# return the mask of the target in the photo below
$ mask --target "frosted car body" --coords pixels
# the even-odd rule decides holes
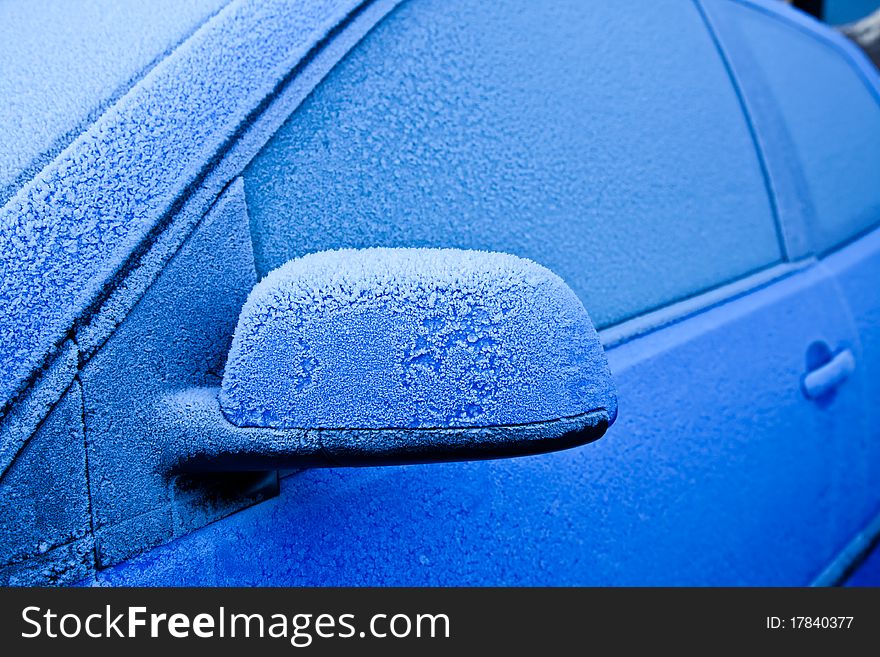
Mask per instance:
[[[4,582],[142,584],[804,584],[838,582],[858,552],[859,537],[877,528],[880,382],[880,99],[876,72],[854,45],[785,6],[751,0],[697,0],[693,2],[511,4],[503,9],[481,2],[230,2],[164,8],[127,58],[117,40],[64,31],[65,13],[51,6],[6,7],[2,84],[16,100],[0,113],[9,144],[0,160],[0,577]],[[612,377],[620,413],[606,435],[595,443],[532,457],[358,468],[312,467],[266,457],[290,453],[290,433],[273,442],[265,436],[299,427],[240,425],[221,414],[232,339],[249,294],[277,268],[339,249],[455,249],[510,254],[557,276],[592,320]],[[531,403],[498,405],[491,424],[535,420]],[[47,42],[38,49],[13,33],[45,22]],[[36,61],[54,83],[25,94]],[[447,425],[463,408],[407,419]],[[26,133],[45,104],[49,136]],[[222,453],[223,469],[183,467]],[[367,424],[380,425],[381,405],[363,404]],[[324,415],[324,426],[362,409]],[[547,383],[586,372],[547,373]],[[228,390],[227,414],[235,421],[234,390]],[[91,42],[109,53],[87,60]]]

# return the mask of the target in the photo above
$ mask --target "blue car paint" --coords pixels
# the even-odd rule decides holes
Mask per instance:
[[[877,191],[880,172],[876,141],[880,132],[880,79],[874,66],[852,42],[830,29],[816,35],[814,22],[797,12],[765,2],[731,3],[703,0],[718,23],[721,42],[731,53],[733,67],[749,93],[749,105],[755,129],[761,135],[769,168],[779,173],[772,182],[778,199],[785,196],[787,211],[780,212],[786,234],[795,235],[798,243],[807,243],[812,253],[826,253],[821,263],[832,275],[858,333],[855,376],[862,379],[865,435],[855,439],[842,467],[852,488],[850,508],[855,516],[868,517],[880,507],[880,429],[877,402],[880,386],[876,385],[880,356],[877,352],[880,266],[880,233],[871,229],[880,219]],[[872,98],[876,114],[871,122],[840,121],[848,125],[828,125],[829,116],[817,117],[809,93],[821,104],[822,97],[846,100],[842,107],[851,107],[865,117]],[[764,33],[773,43],[755,41],[760,32],[752,31],[747,42],[743,27],[757,21],[767,22],[778,14],[785,18],[783,32]],[[855,141],[855,148],[870,147],[861,159],[868,164],[860,172],[849,169],[852,163],[833,144]],[[769,57],[769,49],[782,39],[797,39],[798,59]],[[830,73],[828,64],[820,61],[809,80],[802,73],[819,55],[833,60],[837,66],[850,65]],[[786,93],[803,101],[799,105],[788,98],[784,108],[772,101]],[[760,60],[747,53],[751,41],[764,56]],[[819,159],[809,147],[818,146],[825,156]],[[745,13],[745,6],[759,9],[752,17]],[[808,159],[813,178],[801,163]],[[822,185],[821,192],[813,191],[818,180]],[[850,80],[833,81],[848,73]],[[737,25],[744,17],[748,22]]]
[[[863,395],[864,420],[868,431],[851,458],[853,474],[862,473],[861,484],[854,482],[852,505],[868,510],[880,508],[880,425],[880,363],[880,293],[880,231],[876,230],[825,258],[823,263],[833,275],[860,337],[857,359],[857,376],[863,377],[864,385]]]
[[[781,313],[781,321],[773,322],[762,316],[745,335],[764,332],[777,323],[782,325],[776,333],[780,342],[766,350],[737,349],[737,345],[748,343],[748,337],[729,335],[730,343],[710,349],[705,347],[703,353],[721,353],[728,356],[727,360],[751,365],[762,370],[755,373],[755,379],[765,375],[768,393],[778,394],[779,390],[787,390],[789,394],[783,399],[771,396],[768,405],[756,409],[745,403],[738,411],[744,415],[737,424],[741,427],[750,427],[749,418],[755,415],[763,420],[762,413],[779,413],[776,418],[780,423],[791,422],[793,426],[781,427],[776,425],[774,435],[788,437],[771,446],[755,446],[758,455],[751,455],[748,451],[751,436],[746,432],[739,441],[733,441],[726,435],[714,441],[720,447],[726,446],[734,450],[737,444],[745,453],[723,454],[732,460],[742,459],[746,464],[740,474],[741,482],[723,480],[722,486],[728,497],[708,494],[707,499],[717,500],[717,505],[689,505],[678,514],[672,509],[655,515],[675,518],[671,526],[657,527],[646,521],[651,517],[646,513],[645,533],[655,532],[652,543],[639,536],[633,541],[635,545],[668,545],[670,536],[690,536],[686,529],[690,526],[708,527],[713,525],[707,518],[712,518],[719,535],[698,533],[693,539],[697,544],[686,543],[659,555],[655,551],[650,562],[642,561],[643,567],[651,569],[651,574],[641,570],[630,560],[624,560],[620,555],[620,547],[609,551],[622,564],[619,571],[609,573],[594,565],[581,571],[572,570],[569,562],[563,566],[559,581],[568,583],[579,580],[575,573],[592,572],[595,579],[580,580],[594,583],[627,582],[627,572],[632,576],[632,582],[703,583],[721,583],[809,581],[818,574],[813,557],[821,553],[828,560],[841,548],[847,537],[857,530],[865,520],[865,515],[848,511],[852,507],[851,500],[863,494],[857,487],[864,483],[862,478],[851,476],[859,472],[860,461],[849,456],[854,453],[853,444],[857,445],[864,440],[860,432],[860,384],[849,387],[847,400],[840,398],[835,400],[836,410],[855,420],[849,422],[847,430],[843,431],[830,422],[820,409],[813,407],[799,396],[797,388],[788,382],[800,379],[806,367],[801,351],[790,348],[790,343],[798,344],[789,320],[796,326],[801,323],[808,328],[802,340],[806,345],[818,338],[831,341],[858,342],[849,322],[846,308],[842,306],[832,281],[815,268],[807,273],[794,275],[793,279],[802,279],[792,295],[794,304],[802,304],[829,313],[824,321],[829,323],[823,332],[819,317],[796,318],[793,313],[787,314],[776,298],[770,308]],[[361,552],[348,558],[333,550],[333,567],[344,572],[333,574],[330,568],[299,566],[299,555],[285,550],[292,543],[272,541],[269,548],[282,548],[282,557],[275,561],[266,549],[261,551],[261,561],[270,567],[260,575],[278,583],[293,581],[301,583],[395,583],[408,582],[429,583],[458,582],[484,583],[483,574],[470,572],[474,579],[459,571],[448,580],[432,579],[427,564],[432,563],[430,553],[436,559],[436,553],[473,554],[485,556],[479,563],[489,562],[485,555],[490,548],[475,541],[469,542],[457,552],[448,545],[438,550],[422,542],[420,546],[426,555],[419,555],[418,566],[412,560],[404,576],[399,575],[402,566],[390,560],[383,561],[379,572],[370,577],[354,563],[365,556]],[[196,572],[203,568],[222,581],[248,581],[246,572],[249,564],[240,564],[222,547],[212,548],[220,538],[213,534],[199,543],[199,550],[216,555],[199,561],[199,566],[190,572]],[[375,544],[387,535],[379,521],[356,521],[346,514],[346,522],[339,523],[348,529],[353,525],[364,532],[353,537],[358,544]],[[246,512],[237,538],[250,550],[260,550],[256,543],[263,534],[260,529],[248,530],[251,523],[259,524],[261,507]],[[183,564],[170,555],[166,561],[164,557],[168,552],[159,549],[159,554],[149,555],[141,560],[152,573],[160,573],[167,567],[183,568]],[[498,572],[498,565],[485,565],[487,571],[493,571],[487,580],[513,583],[529,581],[526,576],[512,574],[528,568],[524,563],[503,575]],[[387,533],[402,532],[401,524],[416,522],[409,516],[402,522],[392,513],[386,516],[374,506],[366,515],[378,514],[392,526]],[[271,521],[282,528],[287,515],[296,517],[295,525],[308,525],[298,518],[298,511],[275,507],[271,512]],[[772,545],[774,536],[780,541],[775,550],[779,560],[768,559],[763,551],[757,556],[749,548],[749,540],[775,551]],[[755,400],[755,390],[745,387],[736,395],[728,391],[719,397],[729,401],[738,399]],[[646,380],[676,380],[667,374],[667,369],[660,366],[653,378],[635,368],[640,379],[644,376]],[[719,565],[723,563],[713,546],[730,544],[730,550],[726,557],[729,570],[725,572]],[[829,458],[844,464],[849,458],[855,467],[849,469],[847,477],[840,476],[847,470],[825,467]],[[684,377],[686,391],[680,391],[676,401],[680,404],[684,395],[692,395],[693,374],[689,372]],[[422,509],[433,522],[442,514],[442,504]],[[709,370],[706,385],[710,386],[726,378],[716,371]],[[725,535],[735,528],[755,532],[746,539]],[[684,453],[675,464],[667,467],[680,468],[690,465],[694,460]],[[593,525],[590,529],[580,528],[579,535],[591,537],[602,531]],[[533,516],[541,517],[533,507],[518,521],[526,525]],[[655,396],[646,391],[649,401],[638,406],[650,409],[652,404],[660,408]],[[658,567],[657,558],[662,558],[670,567],[662,574],[670,578],[665,580],[656,573],[665,569]],[[748,572],[750,568],[759,568],[748,556],[766,561],[762,565],[767,571]],[[616,350],[609,353],[621,386],[626,379],[619,373],[615,358]],[[764,501],[778,497],[779,507],[756,504],[755,499]],[[813,494],[805,494],[801,488],[803,480],[813,482]],[[705,516],[694,522],[685,511],[700,510]],[[729,379],[735,382],[750,379],[739,372],[731,373]],[[689,415],[678,406],[669,414],[672,418]],[[711,471],[712,459],[699,458],[695,461]],[[584,449],[594,453],[610,443],[606,441]],[[703,579],[694,575],[701,570],[692,566],[695,559],[704,566]],[[669,432],[672,437],[682,433],[693,438],[694,428],[690,426],[689,431]],[[668,332],[673,336],[684,329],[679,324],[672,333],[671,328],[654,335],[661,335]],[[694,477],[688,483],[701,487],[706,478]],[[567,455],[560,454],[541,458],[554,461],[564,460]],[[647,418],[640,418],[641,422],[634,422],[635,427],[652,426]],[[769,376],[774,372],[773,358],[780,362],[778,377]],[[805,540],[805,532],[811,541],[809,549],[803,549],[799,542]],[[500,468],[510,464],[493,463],[480,466],[486,468]],[[333,508],[347,508],[348,501],[335,501]],[[652,486],[657,483],[658,478],[647,476],[645,484]],[[701,397],[692,412],[699,418],[699,405],[706,400]],[[637,491],[638,487],[629,479],[625,489]],[[672,499],[689,499],[680,489]],[[443,533],[435,531],[429,534],[429,540],[434,541]],[[658,493],[658,505],[662,508],[667,499]],[[707,422],[717,420],[717,416],[704,413]],[[448,558],[442,564],[447,569],[455,568]],[[272,579],[273,566],[281,569],[276,579]],[[556,537],[558,532],[555,527],[545,533]],[[856,482],[855,490],[850,490],[845,482]],[[579,514],[570,510],[564,517],[570,518]],[[415,531],[406,535],[410,540],[421,532]],[[598,549],[587,549],[586,554],[598,554]],[[759,518],[751,517],[756,509],[762,512]],[[295,572],[305,573],[300,580],[293,576]],[[394,471],[392,481],[401,476],[400,471]],[[793,460],[786,455],[797,452],[798,458]],[[370,555],[371,566],[376,567],[375,556]],[[523,556],[529,552],[528,546],[522,546]],[[696,334],[705,333],[705,326],[701,326]],[[583,549],[574,553],[583,559]],[[721,465],[719,469],[724,475],[727,466]],[[695,353],[691,358],[696,361],[702,360]],[[358,478],[361,473],[351,474],[347,477]],[[333,543],[334,539],[332,533],[326,543]],[[732,511],[738,513],[738,517],[731,519]],[[802,440],[808,436],[815,436],[814,440]],[[340,534],[337,541],[347,543]],[[630,345],[645,345],[641,340]],[[619,463],[625,459],[619,458],[610,463]],[[242,579],[237,579],[236,572],[241,572]],[[300,534],[304,543],[309,538]],[[762,472],[766,478],[762,481],[759,476]],[[780,495],[779,490],[785,491],[788,495]],[[619,509],[625,505],[617,504],[614,508]],[[298,565],[287,565],[292,560]],[[324,544],[324,550],[333,549]],[[554,467],[555,472],[565,471]],[[722,457],[717,462],[726,463]],[[738,362],[737,351],[742,358]],[[547,575],[545,567],[541,575]],[[627,423],[625,414],[622,422]],[[780,353],[774,353],[774,346]],[[679,486],[686,482],[678,481]],[[631,387],[638,387],[630,382]]]
[[[94,540],[90,531],[90,508],[82,418],[82,391],[78,383],[74,383],[58,403],[55,409],[30,440],[23,454],[4,475],[0,489],[0,555],[0,581],[13,585],[71,583],[87,577],[94,568]]]
[[[283,479],[280,496],[98,575],[98,582],[119,585],[148,581],[155,584],[440,585],[640,584],[647,585],[785,584],[809,582],[858,527],[846,515],[849,493],[832,465],[846,452],[852,434],[821,408],[803,398],[796,384],[805,367],[801,345],[816,339],[853,338],[832,282],[824,272],[812,267],[724,305],[610,350],[608,356],[620,393],[620,417],[605,438],[579,449],[529,458],[456,464],[304,472]],[[857,388],[840,389],[833,412],[858,414],[860,401]]]
[[[880,7],[878,0],[825,0],[822,19],[828,23],[834,25],[838,25],[858,20],[868,15]]]
[[[97,575],[100,583],[575,583],[801,583],[809,581],[863,524],[872,504],[865,501],[867,463],[851,447],[868,443],[864,425],[866,363],[852,320],[827,267],[811,266],[746,296],[612,349],[609,355],[621,392],[622,422],[596,445],[552,455],[505,461],[347,471],[309,471],[282,479],[282,495]],[[804,350],[815,340],[856,348],[857,373],[826,406],[812,405],[800,396],[797,383],[805,371]],[[868,279],[856,279],[868,310],[875,308]],[[861,266],[872,267],[874,252],[866,252]]]
[[[868,555],[850,575],[845,579],[844,586],[851,587],[876,587],[878,582],[880,582],[880,546],[874,544],[873,548]]]

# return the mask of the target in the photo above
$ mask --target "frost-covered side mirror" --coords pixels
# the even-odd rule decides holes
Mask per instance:
[[[560,277],[536,263],[507,254],[447,249],[375,249],[323,252],[292,260],[274,271],[255,287],[241,312],[220,389],[191,389],[176,393],[167,400],[177,411],[176,466],[186,469],[241,469],[429,462],[491,458],[540,453],[584,444],[601,437],[616,417],[617,398],[602,346],[582,303]]]

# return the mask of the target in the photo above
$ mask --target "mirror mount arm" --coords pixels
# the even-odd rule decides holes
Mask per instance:
[[[613,419],[603,407],[574,416],[525,424],[478,427],[356,429],[306,428],[281,429],[237,426],[227,420],[220,409],[217,388],[206,387],[180,390],[163,398],[156,417],[165,418],[163,428],[168,439],[163,464],[168,473],[262,470],[293,468],[378,466],[491,459],[539,454],[587,444],[601,437]]]

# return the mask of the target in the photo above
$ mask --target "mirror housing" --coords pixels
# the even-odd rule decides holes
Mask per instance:
[[[219,391],[183,391],[167,400],[178,408],[177,417],[189,417],[191,435],[180,455],[180,464],[192,469],[281,467],[295,465],[358,465],[463,460],[532,454],[575,446],[600,438],[616,417],[617,399],[604,351],[585,309],[573,291],[556,274],[533,262],[507,254],[449,249],[407,249],[377,248],[317,253],[293,260],[270,273],[254,288],[242,310]],[[215,435],[208,444],[197,436]]]

